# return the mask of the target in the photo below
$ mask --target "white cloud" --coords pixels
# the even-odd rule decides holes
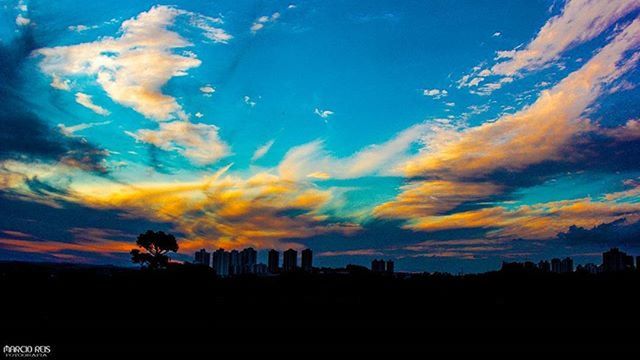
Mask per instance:
[[[385,143],[368,146],[348,157],[342,158],[336,158],[324,149],[324,143],[318,140],[290,149],[279,165],[278,170],[281,177],[292,180],[309,178],[324,179],[333,178],[346,179],[378,174],[391,175],[390,164],[403,162],[409,156],[410,145],[421,142],[426,133],[430,131],[432,125],[424,124],[417,124],[397,134]]]
[[[248,96],[244,96],[243,99],[244,103],[252,107],[254,107],[257,103],[252,98]]]
[[[100,115],[106,116],[110,114],[110,112],[104,108],[100,106],[93,103],[92,96],[88,95],[84,93],[79,92],[75,94],[76,102],[81,105],[91,110]]]
[[[97,126],[99,126],[106,125],[111,123],[111,121],[104,121],[104,122],[82,123],[75,125],[71,126],[67,126],[63,124],[58,124],[58,129],[59,127],[60,132],[67,136],[73,136],[76,132],[80,131]]]
[[[190,17],[191,17],[190,24],[195,27],[203,31],[204,36],[213,41],[217,43],[227,43],[234,37],[221,28],[211,25],[214,24],[223,24],[222,18],[215,18],[193,13],[189,13]]]
[[[423,95],[426,96],[431,97],[435,99],[439,99],[448,95],[448,91],[444,89],[443,90],[437,89],[424,89],[423,91]]]
[[[28,7],[24,0],[20,0],[17,5],[16,8],[17,9],[23,12],[24,12],[28,11]]]
[[[205,115],[200,112],[196,112],[195,114],[196,118],[200,118],[205,117],[203,116]]]
[[[496,32],[491,36],[496,37],[500,37],[502,35],[501,32]]]
[[[230,150],[228,145],[220,139],[218,131],[219,129],[214,125],[199,123],[192,123],[188,121],[173,121],[159,123],[159,129],[155,130],[150,130],[146,129],[140,130],[135,133],[129,132],[125,132],[129,135],[133,137],[138,141],[151,144],[161,149],[168,151],[176,151],[193,162],[199,164],[210,164],[230,154]]]
[[[200,15],[167,6],[154,6],[148,12],[143,12],[121,24],[118,37],[103,37],[98,40],[74,45],[37,49],[35,53],[44,56],[39,66],[43,72],[61,77],[82,75],[95,77],[96,81],[113,101],[133,109],[148,118],[160,121],[164,121],[178,118],[185,119],[186,115],[176,99],[162,92],[163,86],[173,77],[186,75],[188,70],[199,66],[201,62],[194,54],[180,55],[175,50],[193,45],[177,33],[168,29],[178,16],[186,16],[204,21],[211,21]]]
[[[614,82],[637,64],[640,59],[640,19],[636,19],[625,27],[579,69],[573,72],[552,88],[542,91],[535,102],[516,113],[503,115],[495,121],[459,131],[452,131],[428,144],[429,148],[404,165],[407,176],[417,176],[428,174],[435,177],[446,175],[450,176],[469,177],[487,174],[498,169],[516,171],[547,160],[567,160],[567,146],[576,135],[593,129],[594,124],[584,117],[585,112],[599,96],[606,92]],[[468,107],[472,114],[484,111],[486,107]]]
[[[62,79],[54,73],[52,76],[52,81],[50,85],[55,88],[59,90],[69,91],[71,88],[69,79]]]
[[[497,75],[512,76],[524,70],[530,71],[544,67],[555,60],[567,49],[595,38],[608,28],[620,18],[640,7],[640,0],[576,0],[567,1],[562,13],[549,19],[536,36],[526,47],[520,50],[501,51],[496,55],[500,59],[508,59],[493,66],[492,73]]]
[[[327,121],[326,119],[330,116],[334,114],[334,112],[330,110],[321,110],[317,108],[315,108],[314,113],[324,119],[325,119],[325,123]]]
[[[15,20],[15,23],[20,26],[26,26],[30,24],[31,22],[31,20],[21,14],[18,14]]]
[[[206,85],[198,89],[207,97],[211,97],[212,95],[216,90],[213,86],[209,85]]]
[[[260,30],[264,28],[265,24],[277,21],[280,17],[282,15],[278,12],[274,12],[272,15],[268,16],[262,16],[255,20],[253,24],[251,25],[250,29],[254,34]]]
[[[251,159],[253,161],[259,160],[261,158],[269,151],[273,144],[274,144],[275,140],[270,140],[268,142],[256,149]]]
[[[90,26],[79,24],[81,25],[74,25],[68,26],[68,28],[70,31],[79,32],[83,32],[89,30],[98,28],[98,26],[96,25]]]
[[[591,0],[574,0],[567,1],[561,13],[549,19],[539,31],[533,40],[525,46],[519,46],[512,50],[498,51],[495,58],[497,62],[489,68],[481,70],[480,66],[474,67],[472,72],[463,76],[458,82],[458,87],[478,88],[469,92],[479,95],[488,95],[527,72],[535,71],[553,65],[564,67],[558,60],[565,51],[595,38],[612,27],[614,23],[636,9],[640,8],[640,0],[613,0],[609,1]],[[493,77],[491,81],[484,85],[480,86],[482,82]]]

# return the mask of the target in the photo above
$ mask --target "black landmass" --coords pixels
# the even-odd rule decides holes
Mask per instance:
[[[85,353],[129,351],[144,353],[154,350],[177,356],[191,352],[300,351],[313,352],[332,349],[365,350],[480,351],[484,349],[532,352],[563,346],[565,351],[632,350],[638,344],[640,272],[590,274],[586,273],[555,274],[532,271],[499,271],[476,275],[423,274],[404,278],[355,269],[349,273],[323,274],[294,273],[268,277],[246,276],[216,278],[210,268],[192,265],[173,266],[168,269],[152,271],[132,268],[6,262],[0,264],[0,277],[3,343],[28,342],[53,343],[58,354],[77,352]]]

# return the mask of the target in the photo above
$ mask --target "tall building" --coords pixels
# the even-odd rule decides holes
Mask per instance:
[[[295,271],[297,267],[297,251],[296,251],[292,249],[287,249],[283,254],[283,271],[288,272]]]
[[[394,262],[392,260],[388,260],[386,263],[386,269],[385,269],[387,273],[393,274],[394,272]]]
[[[633,269],[633,257],[628,255],[617,248],[613,248],[608,251],[603,253],[603,262],[602,266],[604,272],[617,272],[622,271],[629,270]]]
[[[574,271],[574,266],[573,261],[569,256],[561,261],[561,273],[570,273]]]
[[[250,247],[251,248],[246,248],[240,252],[240,267],[242,273],[253,273],[254,267],[257,262],[257,251]]]
[[[548,260],[543,260],[538,263],[538,269],[542,271],[543,272],[550,272],[551,270],[551,265]]]
[[[236,250],[233,250],[229,252],[229,274],[230,276],[237,275],[241,273],[240,257],[240,253]]]
[[[213,254],[212,265],[216,274],[221,277],[225,277],[229,276],[229,266],[230,254],[223,249],[217,249]]]
[[[262,263],[258,263],[253,266],[252,273],[253,273],[257,275],[263,275],[268,274],[268,266]]]
[[[375,259],[374,259],[371,264],[371,271],[374,272],[378,273],[382,273],[386,271],[385,266],[385,261],[382,259],[379,260]]]
[[[210,266],[210,253],[208,253],[205,249],[201,249],[195,253],[195,263],[207,266]]]
[[[268,271],[273,274],[275,274],[279,272],[279,253],[277,250],[273,249],[268,252]]]
[[[307,272],[311,271],[313,266],[312,263],[312,250],[310,249],[306,249],[302,251],[301,256],[301,267],[303,271],[307,271]]]
[[[561,273],[561,260],[557,258],[553,258],[551,261],[551,271],[555,273]]]

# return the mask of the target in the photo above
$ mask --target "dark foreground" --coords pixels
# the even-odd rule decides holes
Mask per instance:
[[[108,267],[87,267],[37,264],[3,263],[0,267],[0,287],[2,291],[2,345],[20,343],[51,344],[60,359],[71,353],[140,353],[159,352],[178,355],[195,352],[254,351],[390,350],[455,351],[512,350],[527,352],[561,349],[569,351],[609,351],[638,349],[640,330],[639,273],[607,274],[494,273],[461,277],[430,275],[401,279],[367,273],[332,275],[293,274],[267,278],[247,277],[217,280],[208,269],[190,266],[155,272]]]

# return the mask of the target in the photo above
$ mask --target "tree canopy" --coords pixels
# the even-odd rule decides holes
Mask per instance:
[[[137,237],[136,243],[143,251],[136,249],[131,250],[132,262],[147,266],[152,269],[163,268],[167,266],[169,262],[169,258],[167,254],[170,252],[177,252],[179,247],[176,238],[171,234],[165,233],[161,231],[156,232],[149,230]]]

